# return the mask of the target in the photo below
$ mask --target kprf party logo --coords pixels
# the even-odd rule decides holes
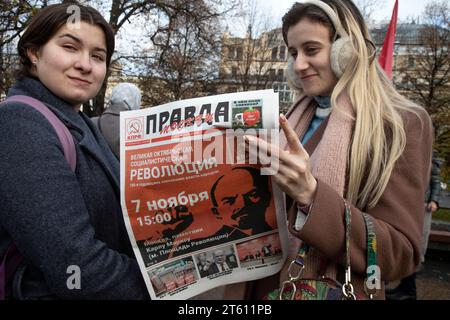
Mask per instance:
[[[143,130],[144,132],[144,119],[145,118],[141,117],[139,118],[135,118],[127,119],[126,122],[126,140],[132,140],[143,139],[144,137]]]

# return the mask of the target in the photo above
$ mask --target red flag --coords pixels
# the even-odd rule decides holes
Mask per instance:
[[[389,78],[392,79],[393,56],[394,52],[394,48],[396,32],[397,21],[398,9],[398,0],[396,0],[391,19],[383,45],[383,47],[379,58],[379,62],[381,66],[384,70]]]

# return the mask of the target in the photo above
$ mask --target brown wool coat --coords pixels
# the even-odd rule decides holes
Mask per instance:
[[[375,207],[366,212],[372,216],[377,240],[377,256],[380,269],[382,282],[398,280],[414,272],[420,261],[420,249],[423,220],[423,204],[430,171],[433,136],[431,120],[425,110],[419,108],[418,115],[410,112],[403,113],[407,143],[403,154],[396,164],[384,193]],[[292,236],[305,241],[338,265],[338,281],[344,284],[345,246],[344,206],[342,197],[328,185],[319,180],[313,207],[303,228],[299,232],[293,229],[297,210],[292,207],[288,211],[289,231]],[[364,295],[364,283],[366,264],[366,230],[364,221],[360,210],[352,206],[352,216],[350,249],[352,276],[352,283],[357,295]],[[278,287],[280,280],[280,273],[273,276],[252,282],[235,284],[215,289],[215,293],[220,293],[220,299],[260,299],[268,292]],[[305,147],[310,155],[316,146],[313,140],[319,141],[324,130],[318,130]],[[384,299],[384,284],[382,292],[377,298]],[[282,270],[281,281],[285,278]],[[305,274],[305,279],[312,276]]]

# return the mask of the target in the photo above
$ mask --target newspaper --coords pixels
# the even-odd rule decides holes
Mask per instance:
[[[276,139],[278,132],[278,95],[272,90],[264,90],[220,95],[174,102],[142,110],[120,113],[121,141],[121,201],[126,227],[145,282],[152,299],[187,299],[222,285],[258,279],[272,275],[280,270],[287,255],[287,230],[285,216],[284,196],[269,175],[262,175],[260,171],[261,164],[250,164],[245,159],[244,134],[257,135],[267,140]]]

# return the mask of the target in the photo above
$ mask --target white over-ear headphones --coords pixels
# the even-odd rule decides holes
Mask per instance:
[[[331,61],[331,67],[336,76],[340,79],[351,59],[353,52],[351,41],[347,33],[342,26],[339,18],[337,14],[330,6],[323,2],[318,0],[304,0],[300,3],[307,4],[311,4],[317,6],[325,12],[332,22],[336,30],[336,33],[340,38],[334,41],[332,45],[330,61]],[[288,62],[286,76],[291,85],[298,89],[301,88],[298,78],[293,68],[294,60],[290,55]]]

